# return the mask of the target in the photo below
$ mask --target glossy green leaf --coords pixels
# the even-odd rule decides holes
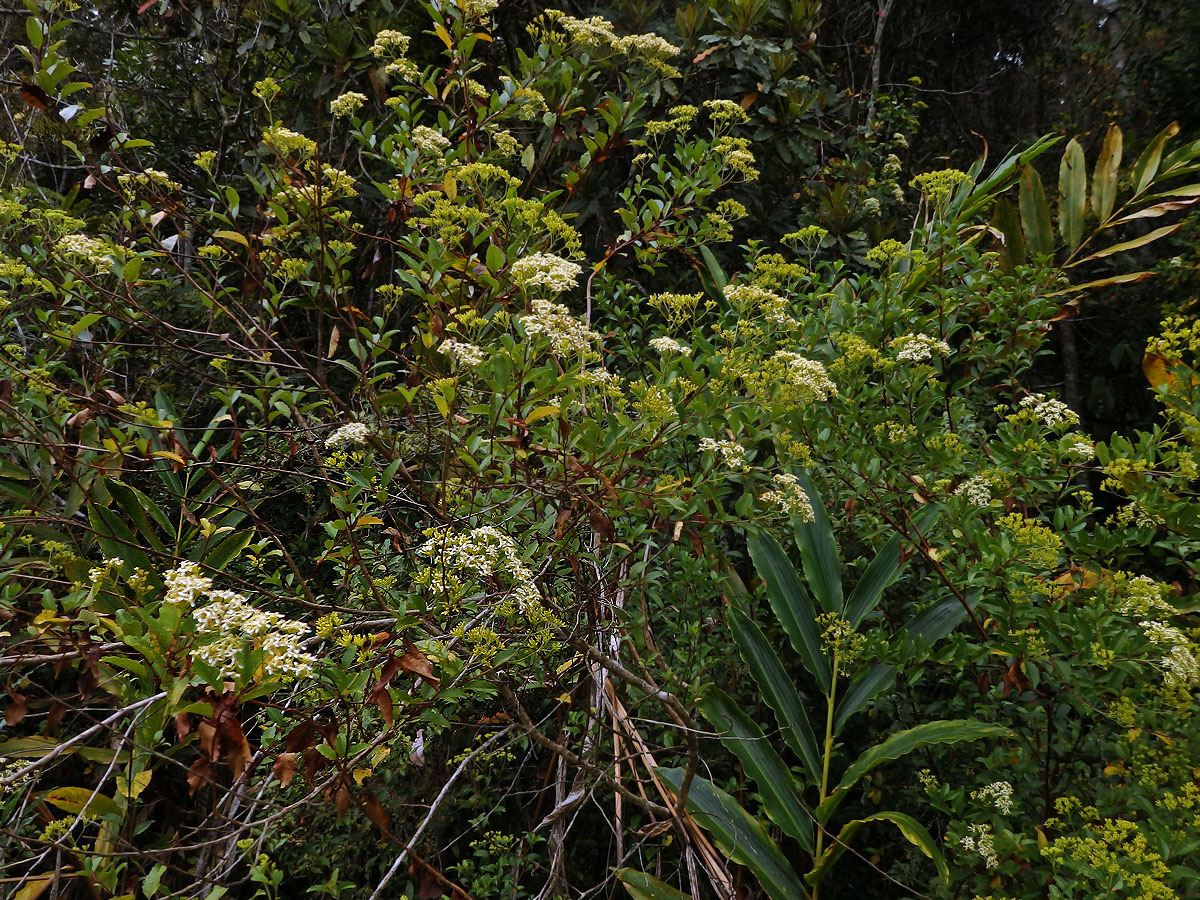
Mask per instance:
[[[804,884],[782,853],[759,823],[742,808],[734,798],[702,777],[696,777],[692,782],[688,797],[687,807],[699,824],[712,835],[718,848],[732,860],[749,868],[771,900],[798,900],[805,896]],[[655,773],[673,789],[678,790],[684,770],[659,768]]]
[[[868,772],[885,762],[899,758],[923,747],[938,744],[954,744],[972,741],[987,737],[999,737],[1010,733],[1007,728],[974,720],[940,720],[926,723],[892,734],[882,742],[865,751],[849,766],[832,792],[816,811],[820,822],[827,822],[852,787]]]
[[[615,876],[623,883],[633,900],[692,900],[691,895],[684,893],[662,881],[648,874],[635,869],[625,868],[614,871]]]
[[[835,714],[834,727],[835,733],[839,733],[849,718],[861,710],[881,691],[891,687],[895,681],[898,670],[894,666],[877,664],[861,671],[851,681],[839,703]]]
[[[856,629],[861,622],[879,603],[886,587],[894,581],[899,571],[902,536],[898,532],[886,542],[864,572],[851,594],[845,608],[845,617]]]
[[[747,775],[753,779],[764,802],[764,810],[770,819],[811,854],[814,849],[813,815],[805,808],[798,794],[802,787],[793,784],[794,778],[776,752],[771,748],[760,727],[724,692],[716,688],[710,688],[701,699],[699,708],[717,732],[723,744],[740,760]]]
[[[1143,193],[1153,181],[1158,172],[1166,142],[1179,132],[1179,126],[1176,121],[1167,126],[1152,139],[1135,164],[1132,173],[1132,179],[1134,186],[1134,198]]]
[[[1087,204],[1087,185],[1086,162],[1083,149],[1076,139],[1070,139],[1061,161],[1059,177],[1059,230],[1068,249],[1074,251],[1082,241],[1084,217]]]
[[[775,538],[763,531],[749,537],[748,548],[758,574],[765,580],[768,600],[796,652],[800,655],[804,665],[815,677],[822,691],[827,693],[831,684],[831,673],[821,643],[821,631],[817,624],[814,606],[797,572]]]
[[[1120,128],[1114,123],[1108,129],[1094,169],[1091,198],[1091,209],[1100,223],[1106,222],[1112,213],[1117,191],[1119,169],[1123,151],[1123,136]]]
[[[1160,239],[1180,229],[1186,223],[1181,221],[1171,225],[1161,227],[1139,237],[1104,248],[1071,264],[1074,265],[1106,257],[1122,252],[1126,252],[1144,246]]]
[[[738,610],[730,608],[729,619],[734,638],[767,704],[775,713],[784,740],[800,758],[812,783],[820,781],[821,757],[817,740],[798,691],[782,665],[777,654],[756,624]]]
[[[801,552],[803,568],[808,585],[821,608],[828,612],[843,613],[844,605],[840,560],[832,526],[822,500],[808,474],[800,474],[798,479],[808,496],[814,512],[813,522],[797,522],[795,529],[797,544]]]
[[[1007,271],[1024,262],[1026,254],[1025,242],[1020,218],[1015,207],[1004,197],[996,201],[991,225],[1003,236],[1003,246],[1001,253]]]
[[[60,787],[51,790],[42,796],[42,800],[72,815],[77,815],[85,811],[99,815],[121,815],[120,809],[112,798],[83,787]]]
[[[170,522],[154,502],[142,492],[117,480],[109,479],[105,484],[114,501],[150,547],[157,552],[162,553],[166,552],[158,533],[150,521],[150,515],[169,534],[171,530]]]
[[[1022,168],[1019,195],[1019,206],[1026,245],[1031,255],[1035,257],[1048,257],[1053,254],[1054,245],[1049,206],[1041,178],[1032,166],[1026,165]]]
[[[846,823],[828,849],[822,856],[806,879],[811,884],[817,883],[844,852],[858,831],[870,822],[885,821],[893,823],[907,840],[933,861],[943,883],[949,879],[949,870],[943,854],[935,841],[925,827],[913,817],[897,811],[881,811]]]
[[[931,646],[950,634],[957,626],[967,619],[967,609],[957,597],[950,597],[936,603],[914,617],[905,630],[910,637],[921,640]],[[979,600],[979,591],[967,595],[967,602],[973,607]]]

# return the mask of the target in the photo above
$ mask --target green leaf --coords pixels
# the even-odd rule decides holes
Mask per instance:
[[[863,670],[853,678],[845,693],[840,701],[835,715],[834,726],[835,733],[839,733],[848,719],[863,708],[879,692],[890,687],[895,681],[897,670],[894,666],[877,664],[868,669]]]
[[[210,549],[205,552],[200,560],[205,566],[217,571],[223,571],[228,564],[240,554],[253,538],[253,531],[243,531],[229,534],[225,536]]]
[[[662,881],[646,873],[633,869],[626,868],[615,870],[614,874],[625,886],[633,900],[692,900],[691,895],[685,894]]]
[[[1132,179],[1134,186],[1134,197],[1140,195],[1153,181],[1158,171],[1164,147],[1167,141],[1179,132],[1179,124],[1174,121],[1157,134],[1143,152],[1135,164],[1132,174]]]
[[[722,743],[741,761],[746,772],[754,781],[764,801],[765,812],[784,832],[794,839],[810,854],[814,852],[813,817],[805,808],[798,795],[802,787],[794,784],[793,775],[768,743],[760,727],[724,692],[711,687],[700,700],[700,710],[717,731]]]
[[[115,502],[134,525],[152,549],[160,553],[166,553],[165,547],[147,516],[148,512],[160,526],[170,533],[171,527],[170,522],[154,502],[142,492],[117,480],[108,479],[106,485]]]
[[[1091,202],[1092,210],[1100,223],[1106,222],[1110,216],[1115,202],[1117,189],[1119,168],[1123,152],[1123,136],[1119,127],[1114,123],[1109,126],[1097,160],[1093,175]]]
[[[146,877],[142,879],[141,885],[144,895],[148,898],[152,898],[157,894],[161,879],[167,868],[166,865],[160,863],[154,866]]]
[[[799,522],[795,528],[796,541],[800,549],[806,579],[819,605],[827,612],[842,613],[844,608],[843,590],[841,580],[841,566],[832,526],[821,498],[810,478],[805,474],[800,474],[797,479],[808,495],[814,514],[813,522]]]
[[[881,811],[847,823],[843,827],[829,848],[805,879],[811,884],[816,884],[827,872],[848,847],[849,843],[862,827],[873,821],[888,821],[894,823],[905,838],[933,861],[943,882],[949,880],[949,871],[942,852],[926,828],[913,817],[897,811]]]
[[[817,810],[818,819],[824,824],[846,796],[849,788],[853,786],[867,773],[884,762],[896,759],[923,747],[938,744],[954,744],[972,741],[987,737],[997,737],[1010,734],[1009,729],[975,720],[940,720],[926,723],[892,734],[882,742],[866,750],[850,765],[837,785]]]
[[[1019,206],[1026,245],[1033,257],[1048,257],[1053,254],[1054,244],[1051,226],[1049,206],[1041,179],[1035,169],[1027,164],[1022,168],[1019,195]]]
[[[1068,249],[1072,251],[1078,247],[1082,239],[1084,214],[1087,202],[1087,186],[1086,163],[1083,148],[1076,139],[1070,139],[1060,163],[1059,188],[1059,228]]]
[[[793,648],[801,657],[803,663],[816,679],[822,691],[828,693],[833,680],[821,641],[821,633],[816,621],[816,614],[811,600],[795,569],[774,537],[763,531],[749,537],[748,550],[758,573],[765,580],[769,603],[788,636]]]
[[[894,581],[900,568],[900,554],[902,537],[898,532],[888,540],[867,568],[853,590],[845,608],[845,616],[854,628],[877,606],[886,587]]]
[[[734,798],[705,779],[698,777],[693,780],[688,796],[687,807],[699,824],[712,835],[719,849],[732,860],[749,868],[771,900],[797,900],[806,896],[803,882],[759,823],[742,808]],[[672,789],[678,790],[685,770],[660,768],[655,771]]]
[[[1098,259],[1141,247],[1153,242],[1180,229],[1186,223],[1182,221],[1171,225],[1161,227],[1139,237],[1104,248],[1071,264],[1073,266],[1081,263]]]
[[[124,523],[112,511],[93,504],[89,510],[89,523],[105,557],[123,559],[134,567],[153,572],[155,567],[148,556],[140,549],[139,544]]]
[[[757,625],[737,609],[729,608],[729,619],[735,640],[767,704],[775,713],[784,740],[801,759],[812,783],[819,782],[821,770],[821,758],[816,737],[808,718],[802,699],[775,652]]]
[[[1015,208],[1007,199],[1001,198],[996,202],[991,226],[1003,234],[1004,242],[1002,256],[1009,270],[1025,261],[1026,251],[1020,218]]]
[[[60,787],[52,790],[43,795],[43,800],[72,815],[77,815],[85,811],[100,815],[120,815],[120,809],[112,798],[96,793],[92,789],[80,787]]]
[[[905,630],[909,636],[915,639],[919,638],[931,646],[948,635],[967,618],[967,610],[957,597],[950,597],[935,604],[914,617]],[[979,592],[975,591],[967,596],[968,603],[973,607],[979,598]]]
[[[1136,283],[1154,277],[1155,273],[1151,271],[1142,271],[1111,276],[1068,287],[1044,295],[1050,297],[1078,293],[1092,288],[1101,287],[1117,284]]]
[[[708,247],[704,245],[700,245],[698,249],[704,261],[710,277],[718,292],[722,291],[728,283],[728,278],[726,274],[715,256]]]

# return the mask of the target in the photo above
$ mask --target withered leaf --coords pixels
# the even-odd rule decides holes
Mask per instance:
[[[363,801],[363,807],[369,819],[379,830],[384,837],[390,838],[390,818],[379,799],[373,794],[367,794]]]
[[[428,657],[413,645],[410,641],[406,641],[407,648],[405,654],[399,658],[399,665],[404,672],[417,675],[427,683],[436,688],[440,685],[440,678],[434,675],[432,664]]]
[[[297,764],[297,754],[293,752],[284,752],[277,755],[273,768],[273,773],[280,783],[282,787],[287,787],[293,780]]]
[[[11,691],[12,703],[6,708],[5,715],[5,720],[8,726],[12,727],[18,724],[25,717],[27,710],[27,697],[22,694]]]

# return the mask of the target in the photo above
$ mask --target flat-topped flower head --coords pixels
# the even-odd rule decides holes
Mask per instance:
[[[1062,401],[1055,399],[1047,399],[1041,394],[1033,394],[1022,399],[1019,404],[1019,409],[1028,411],[1038,420],[1047,427],[1051,428],[1078,425],[1080,416]]]
[[[561,293],[575,286],[579,277],[582,273],[582,268],[576,264],[553,254],[544,252],[539,252],[524,257],[513,263],[510,272],[513,281],[522,288],[544,287],[555,293]]]
[[[655,351],[664,356],[675,354],[686,356],[690,356],[692,352],[691,348],[668,336],[660,336],[650,340],[649,344]]]
[[[796,476],[790,473],[776,473],[772,478],[775,488],[761,495],[760,500],[776,507],[785,514],[804,522],[814,522],[815,512],[809,497]]]
[[[896,359],[913,362],[926,362],[935,357],[944,357],[950,355],[951,349],[947,342],[922,334],[906,334],[892,340],[891,345],[896,351]]]
[[[585,359],[595,359],[598,355],[594,346],[600,338],[599,334],[588,328],[564,306],[544,299],[535,299],[532,303],[532,311],[518,318],[527,336],[547,338],[554,353],[560,356],[577,355]]]
[[[370,427],[364,423],[356,422],[342,425],[326,439],[325,446],[329,449],[339,449],[347,447],[360,446],[366,443],[370,437],[371,433]]]

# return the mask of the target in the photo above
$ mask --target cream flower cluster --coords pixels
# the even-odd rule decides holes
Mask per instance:
[[[999,864],[999,858],[994,846],[994,838],[991,825],[981,824],[971,824],[969,828],[969,832],[960,839],[959,844],[963,849],[976,852],[982,859],[986,868],[996,868]]]
[[[545,287],[557,294],[574,287],[583,270],[580,266],[556,255],[544,252],[538,252],[522,258],[513,263],[510,272],[513,281],[522,288]]]
[[[308,676],[317,659],[303,651],[303,641],[308,631],[306,623],[288,619],[277,613],[261,611],[250,604],[243,595],[228,590],[213,590],[211,578],[204,576],[196,562],[184,561],[165,575],[166,602],[185,606],[193,612],[199,638],[216,638],[194,649],[193,656],[218,670],[222,678],[231,679],[239,675],[242,650],[250,643],[262,652],[261,672],[265,677],[287,679]]]
[[[95,266],[102,266],[109,263],[112,249],[102,241],[80,233],[63,235],[56,243],[55,248],[58,252],[86,261]]]
[[[953,493],[957,496],[963,497],[974,506],[983,507],[988,506],[993,498],[991,481],[986,476],[976,475],[963,482]]]
[[[1169,687],[1186,688],[1200,682],[1200,664],[1195,655],[1195,648],[1179,629],[1159,621],[1151,620],[1144,620],[1138,623],[1147,639],[1165,651],[1161,661],[1163,667],[1164,683]]]
[[[440,158],[451,145],[451,141],[435,129],[422,125],[417,125],[411,129],[410,139],[413,146],[421,152]]]
[[[542,621],[546,618],[538,614],[545,611],[540,601],[540,594],[531,571],[521,558],[518,546],[509,536],[494,526],[481,526],[468,531],[454,533],[448,529],[440,529],[420,548],[419,554],[431,560],[430,568],[436,571],[432,583],[438,583],[437,572],[444,572],[477,580],[497,576],[504,576],[512,586],[509,597],[519,611],[528,616],[532,614]]]
[[[1013,799],[1013,787],[1008,781],[997,781],[971,793],[971,798],[990,804],[1002,814],[1007,815],[1011,812]]]
[[[786,383],[795,388],[799,388],[802,393],[813,399],[824,400],[837,395],[837,386],[830,378],[824,366],[819,362],[807,358],[797,353],[782,350],[776,352],[771,358],[783,364]]]
[[[1095,456],[1095,448],[1092,442],[1081,436],[1077,436],[1077,439],[1066,449],[1066,453],[1082,462],[1086,462],[1092,460]]]
[[[596,357],[596,352],[593,346],[600,338],[599,334],[588,328],[564,306],[542,299],[535,299],[532,303],[532,312],[519,317],[522,326],[529,337],[547,337],[553,352],[561,356],[575,354],[585,358]]]
[[[325,448],[330,449],[338,449],[349,446],[361,446],[367,442],[372,432],[369,426],[360,422],[343,424],[325,440]]]
[[[1079,423],[1079,417],[1072,409],[1060,400],[1052,399],[1047,400],[1042,394],[1033,394],[1022,399],[1019,405],[1021,409],[1028,410],[1047,427],[1071,426]]]
[[[927,362],[935,356],[944,357],[950,354],[951,348],[946,342],[923,334],[905,334],[891,341],[891,346],[897,350],[896,359],[913,362]]]
[[[709,438],[703,438],[699,444],[699,449],[703,452],[710,452],[719,456],[725,464],[733,468],[745,471],[749,469],[746,459],[746,448],[734,441]]]
[[[486,358],[485,352],[478,346],[470,343],[449,339],[440,344],[439,351],[451,357],[457,364],[474,367],[482,364]]]
[[[359,110],[365,103],[367,98],[364,94],[357,92],[345,92],[330,102],[330,112],[333,117],[346,117],[351,116]]]
[[[784,513],[805,522],[812,522],[815,518],[815,512],[807,494],[795,475],[788,473],[779,473],[772,476],[772,480],[775,486],[773,490],[765,492],[760,498],[763,502],[776,506]]]
[[[690,347],[679,342],[673,338],[666,336],[660,336],[650,340],[649,345],[657,352],[661,355],[666,355],[674,353],[686,356],[690,356],[692,352]]]

